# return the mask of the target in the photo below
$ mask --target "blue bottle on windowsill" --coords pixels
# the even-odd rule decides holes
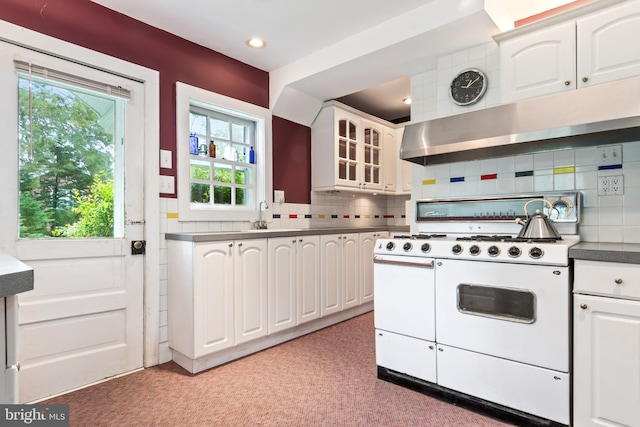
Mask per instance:
[[[195,133],[190,133],[190,154],[194,155],[198,155],[199,151],[198,138]]]
[[[255,152],[253,147],[250,148],[249,157],[249,163],[254,164],[255,164]]]

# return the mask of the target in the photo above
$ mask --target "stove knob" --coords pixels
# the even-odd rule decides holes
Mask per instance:
[[[394,249],[395,247],[395,243],[393,242],[388,242],[386,245],[386,249],[390,251]]]
[[[470,254],[474,256],[476,256],[481,253],[479,252],[481,251],[478,245],[472,245],[469,249]]]
[[[453,254],[458,255],[463,252],[462,246],[458,244],[455,244],[452,248],[452,252]]]
[[[431,247],[429,243],[423,243],[421,246],[421,251],[424,253],[428,253],[431,249]]]
[[[487,249],[489,256],[494,257],[498,256],[500,254],[500,250],[497,246],[493,245]]]
[[[403,246],[404,251],[407,251],[405,252],[411,251],[412,247],[412,244],[410,242],[406,242]]]
[[[515,258],[519,257],[521,254],[521,249],[515,246],[513,246],[508,249],[508,253],[510,257]]]
[[[539,259],[543,256],[544,252],[541,248],[537,247],[532,247],[529,252],[529,256],[533,259]]]

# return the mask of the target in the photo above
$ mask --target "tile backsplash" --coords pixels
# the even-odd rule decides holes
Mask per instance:
[[[598,167],[598,146],[589,147],[453,163],[430,166],[412,166],[412,199],[457,196],[468,196],[556,191],[580,191],[583,196],[582,218],[578,227],[582,241],[640,243],[640,141],[620,144],[622,151],[622,161],[611,168]],[[622,175],[624,179],[623,195],[598,195],[598,177]]]

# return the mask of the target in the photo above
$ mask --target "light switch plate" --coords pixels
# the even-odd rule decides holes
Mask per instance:
[[[274,202],[276,203],[280,203],[280,204],[285,202],[285,195],[283,190],[274,190]]]
[[[622,164],[622,149],[621,145],[607,145],[598,147],[598,166],[603,166],[618,165]]]
[[[169,150],[160,150],[160,167],[169,169],[172,168],[172,152]]]
[[[160,193],[165,194],[174,194],[175,192],[175,180],[173,176],[162,176],[161,174],[160,179]]]

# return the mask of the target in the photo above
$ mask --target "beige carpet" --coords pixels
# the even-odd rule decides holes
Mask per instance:
[[[70,426],[340,426],[439,426],[505,426],[509,425],[378,379],[376,375],[373,320],[373,313],[364,315],[219,367],[193,375],[171,362],[51,399],[44,403],[65,403],[70,405]]]

